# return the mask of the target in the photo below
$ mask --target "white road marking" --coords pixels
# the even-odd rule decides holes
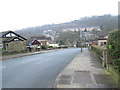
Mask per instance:
[[[5,68],[7,66],[3,66],[1,67],[0,68]]]

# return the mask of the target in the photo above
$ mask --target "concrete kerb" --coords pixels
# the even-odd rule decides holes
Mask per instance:
[[[20,54],[13,55],[7,56],[2,56],[2,60],[10,59],[15,58],[27,56],[39,54],[50,52],[54,51],[58,51],[56,50],[49,50],[45,51],[42,51],[30,53]]]

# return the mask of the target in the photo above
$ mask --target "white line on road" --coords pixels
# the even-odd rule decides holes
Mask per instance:
[[[5,68],[7,66],[3,66],[1,67],[0,68]]]

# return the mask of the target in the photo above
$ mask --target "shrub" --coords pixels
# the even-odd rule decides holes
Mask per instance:
[[[114,64],[116,70],[120,72],[120,58],[116,60],[113,60],[113,64]]]
[[[53,46],[48,46],[48,48],[53,48]]]
[[[45,45],[41,45],[41,49],[47,49],[47,46]]]
[[[102,47],[97,45],[92,45],[91,48],[94,52],[102,57],[103,57],[103,51],[105,48],[106,47]]]
[[[120,31],[119,30],[115,30],[111,32],[110,32],[108,37],[107,48],[108,52],[108,56],[110,64],[114,65],[115,67],[119,65],[120,63],[120,38],[119,34],[120,36]]]

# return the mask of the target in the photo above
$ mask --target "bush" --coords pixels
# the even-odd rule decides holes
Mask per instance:
[[[46,45],[42,45],[41,48],[42,49],[47,49],[47,46]]]
[[[117,64],[118,66],[120,63],[120,38],[119,34],[120,36],[120,31],[119,30],[115,30],[111,32],[110,32],[108,37],[107,48],[108,52],[108,56],[110,64],[114,65],[116,67]],[[118,64],[118,63],[119,63],[119,64]]]
[[[94,52],[102,57],[103,57],[103,51],[105,48],[106,47],[102,47],[97,45],[92,45],[91,48]]]
[[[113,64],[114,64],[116,70],[120,72],[120,58],[116,60],[113,60]]]
[[[53,48],[53,46],[48,46],[48,48]]]

